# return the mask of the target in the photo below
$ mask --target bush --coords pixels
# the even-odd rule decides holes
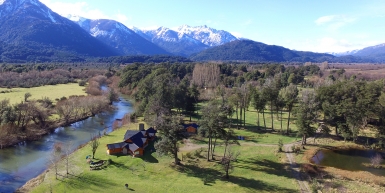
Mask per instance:
[[[194,158],[193,157],[191,153],[192,152],[188,152],[187,154],[186,152],[186,157],[190,159]]]
[[[292,145],[291,148],[292,152],[297,153],[299,153],[301,150],[300,146]]]
[[[199,148],[201,149],[198,149],[194,151],[194,155],[195,157],[199,157],[203,150],[203,148]]]
[[[81,80],[80,82],[79,80],[79,86],[85,86],[86,85],[86,81],[85,80]]]
[[[313,178],[311,184],[310,183],[310,188],[312,192],[313,193],[317,193],[320,188],[321,190],[321,186],[317,180],[318,179]]]
[[[279,139],[278,144],[278,151],[280,152],[284,151],[282,150],[283,146],[283,142],[282,139]]]

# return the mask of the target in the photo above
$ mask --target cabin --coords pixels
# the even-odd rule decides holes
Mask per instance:
[[[107,144],[107,154],[111,155],[116,154],[122,154],[127,155],[129,154],[135,157],[139,156],[143,156],[145,148],[148,146],[149,142],[155,139],[157,131],[153,128],[146,129],[148,130],[141,129],[138,131],[131,130],[127,130],[123,138],[123,142],[110,144]]]
[[[150,141],[155,140],[157,131],[152,127],[151,127],[145,131],[147,132],[146,133],[147,137]]]
[[[183,124],[184,127],[186,131],[187,132],[191,134],[196,134],[198,130],[198,126],[199,127],[196,123],[191,123],[189,124]]]

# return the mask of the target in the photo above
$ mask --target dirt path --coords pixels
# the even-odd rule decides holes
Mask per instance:
[[[296,163],[294,154],[295,153],[291,152],[291,146],[296,143],[292,143],[294,144],[286,144],[284,147],[286,153],[285,153],[289,163],[290,163],[291,170],[293,175],[296,179],[299,185],[301,193],[306,193],[311,192],[309,186],[307,182],[301,174],[299,165]]]
[[[185,141],[184,139],[184,144],[186,144],[182,147],[178,149],[182,152],[191,151],[201,148],[208,146],[205,144],[195,144],[190,141],[190,139],[186,139]]]

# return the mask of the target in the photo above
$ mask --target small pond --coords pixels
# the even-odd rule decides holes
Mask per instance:
[[[335,148],[329,149],[322,149],[310,160],[314,163],[322,166],[333,167],[345,170],[352,171],[367,171],[379,176],[385,176],[385,169],[377,169],[365,166],[371,164],[371,158],[373,157],[378,153],[385,159],[385,154],[380,152],[377,152],[373,150],[360,149],[352,148],[341,149]],[[381,163],[384,164],[384,161]]]

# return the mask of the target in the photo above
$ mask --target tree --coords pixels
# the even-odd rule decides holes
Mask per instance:
[[[311,136],[315,133],[315,129],[317,129],[312,126],[312,123],[316,120],[317,114],[317,102],[315,94],[315,92],[311,90],[304,90],[302,94],[302,97],[296,110],[296,116],[297,118],[296,123],[298,130],[298,135],[302,136],[302,145],[306,144],[306,141],[307,137]]]
[[[63,149],[63,145],[62,144],[57,142],[57,143],[54,144],[52,151],[50,155],[50,160],[55,170],[55,178],[58,179],[57,177],[58,175],[58,161],[60,160],[62,153]]]
[[[253,101],[252,103],[254,108],[256,109],[258,113],[257,122],[258,128],[260,128],[260,120],[259,116],[261,112],[262,112],[264,124],[265,130],[266,128],[266,124],[265,120],[264,111],[266,105],[266,101],[262,94],[261,90],[259,89],[255,89],[252,93]]]
[[[96,151],[100,144],[99,139],[97,135],[91,135],[91,141],[89,143],[90,149],[91,147],[92,155],[92,159],[96,159],[94,157]]]
[[[277,99],[279,92],[279,90],[276,85],[278,85],[277,84],[273,78],[267,78],[263,86],[262,93],[262,94],[266,99],[266,100],[270,102],[270,109],[272,125],[272,130],[274,130],[273,110],[274,104]]]
[[[66,176],[68,177],[70,165],[70,154],[72,153],[73,149],[73,142],[69,141],[71,142],[68,142],[64,148],[64,153],[65,155],[64,160],[65,158],[66,172]]]
[[[119,96],[118,94],[114,89],[110,88],[107,94],[107,98],[109,102],[109,103],[111,106],[114,101],[118,101],[119,100]]]
[[[240,154],[240,152],[238,151],[233,151],[231,148],[231,146],[226,145],[225,150],[225,155],[222,159],[221,161],[222,167],[225,172],[225,175],[226,179],[229,179],[229,172],[230,174],[233,170],[234,169],[233,162],[237,160],[237,159]]]
[[[226,108],[222,108],[223,106],[219,103],[216,101],[210,101],[208,105],[203,108],[202,113],[202,118],[199,122],[200,128],[199,130],[200,134],[204,135],[204,136],[208,137],[208,148],[207,161],[210,161],[210,153],[212,158],[213,158],[213,148],[214,144],[212,139],[215,138],[224,133],[224,127],[228,124],[228,120],[227,116],[229,111],[226,110]]]
[[[296,101],[297,101],[297,97],[299,92],[297,88],[294,84],[290,84],[290,85],[282,89],[281,92],[282,96],[284,100],[285,105],[288,111],[288,115],[287,130],[286,132],[288,135],[289,131],[290,115]]]
[[[179,150],[179,148],[177,144],[177,142],[183,138],[182,134],[184,130],[182,125],[180,123],[181,117],[163,115],[157,118],[156,125],[157,131],[159,131],[159,135],[160,139],[159,141],[155,143],[155,147],[160,155],[170,155],[174,158],[174,162],[175,164],[179,164],[180,162],[177,154]]]
[[[215,88],[218,84],[220,80],[220,69],[218,65],[216,64],[196,64],[193,71],[192,80],[194,84],[200,87],[206,87]]]
[[[28,92],[24,94],[24,102],[27,102],[28,101],[28,97],[29,99],[32,95]]]

